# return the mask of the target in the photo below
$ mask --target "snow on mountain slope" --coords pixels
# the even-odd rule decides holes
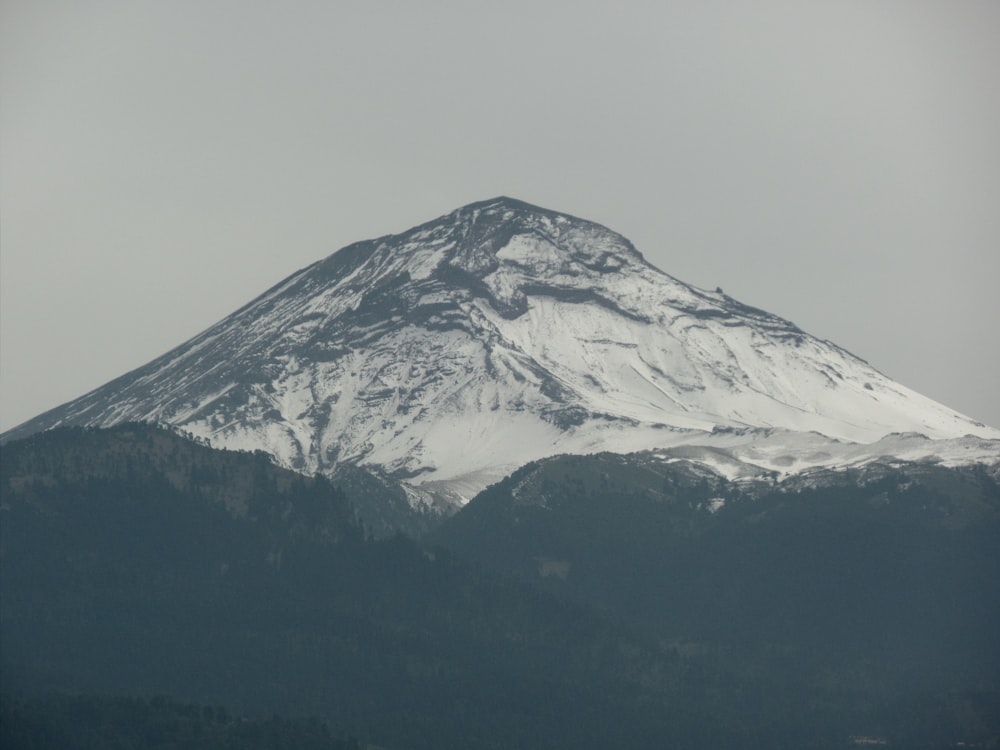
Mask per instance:
[[[220,447],[267,450],[283,465],[305,472],[333,473],[342,464],[360,464],[406,481],[416,500],[448,498],[460,503],[524,462],[557,453],[626,452],[697,444],[722,446],[731,434],[754,434],[781,456],[793,451],[805,431],[832,445],[871,444],[892,433],[915,433],[935,439],[1000,438],[1000,432],[971,420],[892,381],[836,345],[807,335],[789,322],[716,293],[691,287],[650,266],[627,240],[602,226],[505,198],[473,204],[399,235],[356,243],[296,273],[205,332],[145,366],[9,432],[4,440],[63,424],[110,425],[131,419],[176,425]],[[988,443],[979,452],[1000,459],[1000,443]]]
[[[1000,467],[1000,445],[997,441],[969,435],[958,438],[931,439],[918,433],[891,433],[869,444],[835,440],[815,432],[808,433],[771,430],[750,429],[746,430],[720,430],[705,438],[695,438],[649,452],[657,460],[666,462],[685,460],[702,464],[729,480],[768,478],[779,481],[824,470],[854,468],[875,464],[890,467],[906,463],[919,463],[950,467],[984,464]]]

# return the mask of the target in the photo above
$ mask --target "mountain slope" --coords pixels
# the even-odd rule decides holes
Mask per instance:
[[[219,447],[266,450],[287,468],[332,474],[342,465],[367,465],[407,484],[413,503],[463,502],[524,462],[557,453],[624,452],[695,443],[713,445],[713,429],[763,429],[774,443],[810,430],[833,440],[869,443],[893,432],[912,432],[939,439],[973,435],[998,440],[1000,434],[896,383],[834,344],[811,337],[789,322],[729,298],[689,286],[650,266],[627,240],[602,226],[505,198],[470,205],[401,234],[354,244],[296,273],[207,331],[145,366],[7,433],[5,440],[65,424],[104,426],[135,420],[175,424]],[[988,445],[986,452],[1000,457],[1000,447]]]

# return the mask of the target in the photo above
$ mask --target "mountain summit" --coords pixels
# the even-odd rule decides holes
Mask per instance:
[[[891,433],[917,433],[900,437],[909,456],[939,453],[925,444],[944,441],[961,454],[1000,456],[999,433],[903,387],[835,344],[810,336],[786,320],[675,279],[650,265],[628,240],[601,225],[504,197],[467,206],[403,233],[353,244],[294,274],[203,333],[144,366],[8,432],[5,440],[66,424],[108,426],[128,420],[173,424],[220,447],[265,450],[288,468],[332,474],[345,465],[362,465],[404,482],[416,496],[464,500],[525,462],[558,453],[624,452],[697,446],[723,450],[757,466],[794,470],[856,456],[892,452]]]

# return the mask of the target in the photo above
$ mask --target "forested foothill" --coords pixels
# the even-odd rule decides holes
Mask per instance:
[[[491,488],[421,541],[398,535],[378,540],[358,519],[349,495],[335,483],[279,470],[265,455],[217,451],[153,426],[127,425],[107,430],[59,429],[2,446],[0,560],[4,747],[248,747],[521,748],[688,747],[849,748],[870,741],[911,748],[997,747],[1000,739],[1000,493],[995,476],[982,469],[895,465],[783,487],[736,485],[682,463],[658,464],[649,456],[566,457],[533,463]]]

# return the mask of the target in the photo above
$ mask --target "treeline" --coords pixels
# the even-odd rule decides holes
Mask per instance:
[[[275,716],[261,720],[232,716],[225,708],[176,702],[162,697],[147,699],[86,695],[50,694],[31,698],[8,695],[0,695],[0,747],[8,750],[237,750],[361,750],[356,739],[335,735],[318,718],[292,719]]]

